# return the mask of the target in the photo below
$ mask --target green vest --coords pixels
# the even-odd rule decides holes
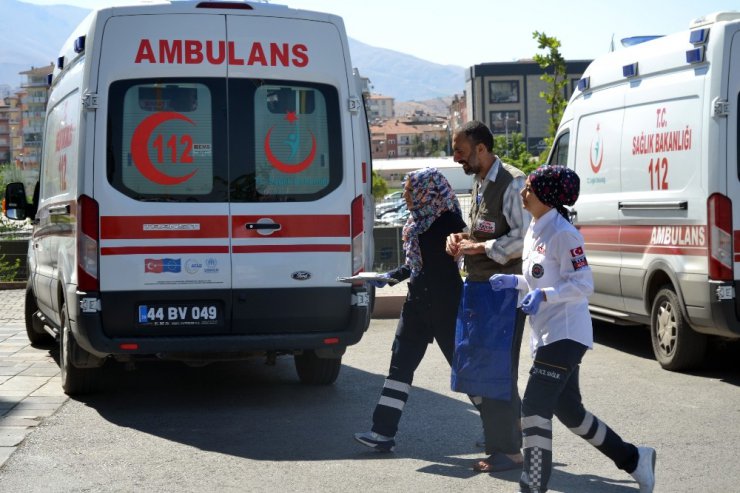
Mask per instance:
[[[483,242],[506,235],[511,229],[503,212],[503,204],[504,192],[515,176],[525,176],[522,172],[515,167],[502,163],[494,182],[488,181],[482,193],[482,197],[478,200],[480,184],[476,179],[474,183],[473,194],[474,202],[470,211],[471,239],[477,242]],[[477,254],[465,255],[465,266],[467,273],[467,279],[471,281],[487,281],[494,273],[522,274],[521,266],[522,262],[521,257],[513,259],[504,264],[500,264],[483,253]]]

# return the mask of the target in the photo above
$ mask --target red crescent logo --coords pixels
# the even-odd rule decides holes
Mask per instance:
[[[304,160],[297,163],[286,163],[279,160],[273,153],[270,146],[270,137],[272,128],[269,129],[265,138],[264,146],[267,159],[274,168],[284,173],[293,174],[298,173],[306,169],[314,160],[316,152],[316,141],[315,136],[311,133],[312,145],[310,153]]]
[[[589,157],[590,165],[594,173],[598,173],[601,167],[603,162],[604,153],[602,147],[603,143],[599,140],[600,147],[599,150],[599,157],[598,164],[594,164],[593,159],[593,152],[589,152]],[[593,151],[594,144],[592,140],[591,147],[591,151]],[[598,138],[596,137],[593,139],[595,140]]]
[[[149,139],[156,128],[163,123],[170,120],[182,120],[194,124],[192,120],[182,114],[175,112],[160,112],[152,115],[143,120],[136,128],[131,140],[131,146],[133,162],[141,174],[149,180],[158,184],[165,185],[176,185],[184,182],[191,178],[197,171],[197,169],[184,176],[176,177],[166,174],[158,170],[151,161],[148,154],[148,145]]]

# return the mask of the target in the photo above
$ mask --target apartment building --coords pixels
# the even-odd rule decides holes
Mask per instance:
[[[549,118],[547,103],[540,96],[540,92],[549,92],[549,87],[541,78],[543,71],[534,60],[520,60],[515,62],[487,63],[471,66],[466,71],[465,92],[463,96],[465,106],[463,124],[469,118],[481,121],[488,125],[495,136],[517,133],[522,134],[531,153],[538,154],[544,144],[543,140],[548,134],[548,124]],[[567,83],[563,95],[566,100],[570,97],[578,81],[591,60],[566,61]],[[462,114],[459,100],[455,103],[458,114]]]
[[[6,97],[0,97],[0,165],[5,164],[10,162],[10,118],[9,103]]]
[[[414,115],[406,118],[382,121],[370,124],[373,159],[387,159],[411,157],[423,157],[435,155],[449,155],[449,126],[445,117],[436,117],[428,115]]]
[[[21,170],[38,170],[41,158],[42,141],[48,90],[47,76],[53,71],[53,65],[48,65],[19,73],[25,77],[25,81],[21,85],[21,90],[17,94],[20,99],[20,126],[22,137],[20,152],[12,153],[11,158]]]
[[[395,101],[394,98],[377,94],[371,94],[367,99],[368,120],[371,122],[379,120],[391,119],[391,118],[395,117],[394,106]]]

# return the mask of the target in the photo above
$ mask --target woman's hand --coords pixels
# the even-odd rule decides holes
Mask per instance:
[[[385,281],[380,279],[368,279],[367,283],[376,288],[381,288],[385,287],[388,283],[386,279]],[[390,279],[390,275],[387,273],[383,273],[380,277],[387,279]]]
[[[538,288],[536,288],[525,296],[522,301],[521,308],[524,313],[528,315],[532,315],[536,314],[542,301],[546,301],[546,297],[545,292]]]

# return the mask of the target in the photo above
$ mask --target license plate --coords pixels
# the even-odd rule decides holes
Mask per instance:
[[[217,303],[189,303],[185,304],[153,304],[139,305],[138,308],[137,318],[140,325],[158,326],[209,325],[220,325],[222,321],[221,309]]]

